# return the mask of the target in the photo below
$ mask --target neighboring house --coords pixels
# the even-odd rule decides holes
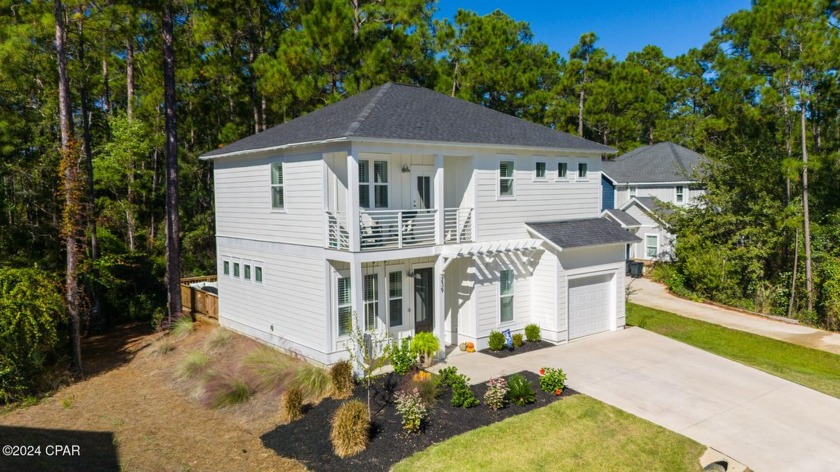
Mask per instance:
[[[610,161],[603,161],[601,209],[603,217],[617,223],[640,238],[639,242],[627,246],[626,259],[654,260],[671,258],[675,237],[669,230],[663,219],[672,211],[670,207],[661,203],[666,202],[678,206],[691,205],[704,191],[698,184],[698,175],[707,160],[705,156],[670,142],[664,142],[635,149]]]
[[[601,155],[613,149],[419,87],[388,83],[201,156],[214,162],[220,324],[327,365],[347,357],[345,346],[354,316],[358,326],[386,331],[398,338],[429,330],[448,344],[470,341],[484,349],[490,330],[522,331],[527,323],[538,323],[546,340],[557,342],[624,327],[624,246],[638,239],[600,216]]]

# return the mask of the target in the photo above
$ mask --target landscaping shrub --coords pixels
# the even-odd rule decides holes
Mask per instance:
[[[505,346],[505,340],[504,336],[501,332],[495,331],[491,331],[488,338],[488,345],[490,350],[494,351],[498,351],[502,350]]]
[[[232,332],[226,329],[220,327],[215,329],[207,339],[205,343],[205,350],[208,352],[214,352],[219,351],[230,345],[234,338],[234,336]]]
[[[419,394],[421,399],[427,407],[433,407],[437,402],[437,398],[441,393],[439,377],[424,371],[419,371],[412,376],[403,389],[405,391],[411,391],[416,390]]]
[[[411,338],[403,338],[399,344],[393,340],[389,346],[389,356],[390,362],[393,367],[395,372],[399,375],[405,375],[416,362],[417,356],[411,349]]]
[[[524,330],[527,341],[532,342],[539,342],[541,339],[540,327],[536,324],[527,324]]]
[[[508,394],[509,388],[506,380],[502,377],[499,378],[492,378],[488,381],[487,386],[488,388],[484,396],[484,401],[487,406],[494,410],[503,409],[508,400]]]
[[[512,344],[514,348],[518,348],[524,345],[524,341],[523,336],[521,333],[517,333],[512,336]]]
[[[403,428],[410,433],[415,433],[421,430],[423,422],[427,420],[428,416],[428,410],[427,405],[422,398],[419,389],[415,388],[409,393],[402,391],[398,392],[395,399],[396,410],[401,415]]]
[[[39,269],[8,269],[0,269],[0,404],[20,399],[36,390],[40,379],[46,374],[48,366],[45,362],[58,343],[58,326],[65,314],[65,307],[60,284],[53,275]]]
[[[194,324],[192,318],[188,315],[183,315],[176,320],[176,321],[172,323],[169,334],[177,340],[183,339],[194,331]]]
[[[511,402],[521,406],[524,406],[534,402],[536,397],[530,382],[525,377],[520,374],[514,374],[508,382],[509,391],[508,394]]]
[[[539,370],[541,375],[539,382],[542,390],[547,393],[554,393],[555,395],[559,395],[565,387],[566,376],[562,369],[558,368],[553,368],[545,367]]]
[[[437,337],[429,332],[420,332],[415,335],[411,342],[411,351],[416,354],[423,357],[428,362],[440,349],[440,343]]]
[[[463,374],[456,374],[449,379],[453,394],[451,404],[456,407],[470,408],[478,405],[480,403],[470,388],[469,383],[469,378]]]
[[[360,401],[355,399],[346,402],[339,407],[333,417],[331,424],[330,438],[336,455],[343,458],[355,455],[363,451],[368,446],[370,423],[366,406]]]
[[[332,386],[332,396],[337,399],[344,399],[350,397],[353,393],[355,386],[353,377],[352,366],[350,362],[345,360],[337,363],[331,367],[329,374]]]
[[[192,379],[202,374],[207,370],[209,358],[204,352],[198,351],[192,351],[186,355],[177,368],[178,376],[182,379]]]
[[[297,420],[303,416],[303,392],[298,388],[290,388],[281,395],[281,413],[283,418],[289,422]]]
[[[441,369],[438,372],[439,382],[441,385],[451,387],[453,383],[458,375],[457,367],[453,366],[449,366]]]
[[[176,346],[175,342],[171,336],[162,336],[153,342],[151,346],[151,353],[154,355],[164,355],[169,353],[175,350]]]
[[[330,387],[331,383],[330,377],[325,369],[309,364],[305,364],[298,368],[291,380],[290,386],[294,388],[299,388],[306,397],[310,399],[319,399],[326,395]]]
[[[213,408],[217,408],[234,405],[247,402],[254,393],[254,389],[244,378],[228,373],[221,373],[213,376],[209,379],[205,387],[205,394],[209,405]]]
[[[260,346],[245,357],[242,362],[243,367],[248,371],[254,374],[257,380],[258,387],[262,390],[275,390],[282,389],[289,381],[294,374],[294,369],[292,369],[293,359],[287,356],[273,348],[268,346]],[[219,342],[226,343],[231,342],[223,340],[226,335],[218,335],[223,337]]]

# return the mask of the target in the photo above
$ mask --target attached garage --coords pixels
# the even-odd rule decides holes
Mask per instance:
[[[575,278],[569,280],[568,291],[569,340],[610,330],[612,325],[611,321],[614,317],[613,287],[612,282],[613,274],[599,275]]]

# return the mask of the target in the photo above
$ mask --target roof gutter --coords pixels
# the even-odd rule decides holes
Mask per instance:
[[[532,151],[551,152],[566,152],[590,154],[596,155],[617,153],[618,151],[612,148],[607,147],[601,150],[593,149],[567,148],[502,144],[450,142],[393,139],[383,138],[351,137],[350,140],[359,143],[386,144],[403,144],[434,147],[439,146],[462,148],[505,149],[520,149]]]
[[[213,160],[224,157],[230,157],[250,155],[265,152],[276,151],[311,146],[347,142],[351,141],[346,137],[339,137],[322,140],[287,144],[283,145],[254,149],[231,152],[208,156],[206,154],[199,157],[200,160]]]

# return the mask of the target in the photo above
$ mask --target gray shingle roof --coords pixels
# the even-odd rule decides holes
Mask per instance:
[[[656,144],[637,148],[612,160],[603,162],[603,172],[616,183],[644,183],[697,181],[696,175],[707,160],[705,156],[671,142],[664,142]]]
[[[624,211],[617,209],[605,209],[604,211],[620,223],[628,227],[637,227],[642,224],[632,216]]]
[[[658,215],[668,216],[673,212],[671,208],[665,207],[660,200],[655,197],[634,197],[636,200],[649,210],[654,212]]]
[[[641,239],[622,228],[614,222],[601,218],[592,218],[590,219],[581,219],[545,222],[537,222],[525,223],[528,227],[546,239],[563,249],[611,244],[630,243],[641,241]]]
[[[604,153],[616,152],[613,148],[539,125],[468,102],[416,86],[389,83],[338,102],[257,134],[204,154],[201,158],[210,158],[232,153],[341,138],[367,138],[475,144],[501,145],[589,151]]]

